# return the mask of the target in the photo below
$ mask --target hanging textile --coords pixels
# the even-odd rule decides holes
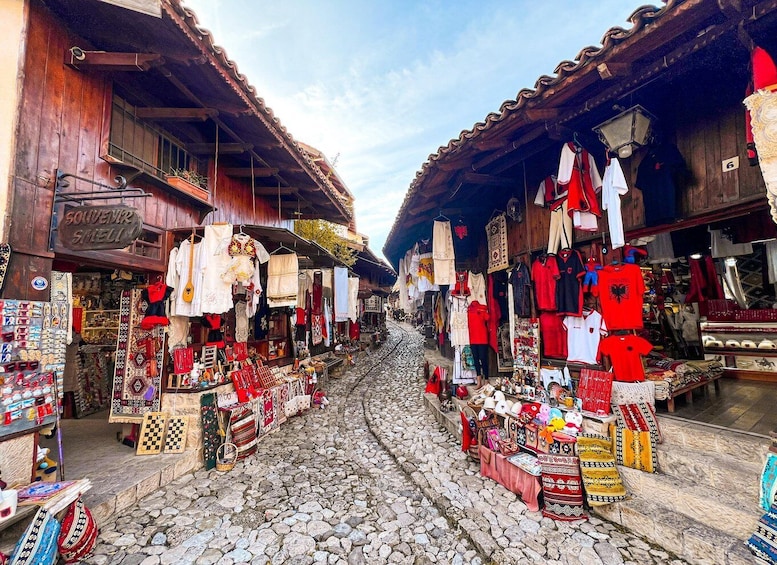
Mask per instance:
[[[231,224],[205,226],[201,250],[202,286],[201,300],[203,312],[218,314],[225,313],[233,307],[231,282],[224,280],[222,276],[228,269],[232,259],[229,255],[228,249],[232,236],[233,228]],[[179,249],[178,259],[180,262],[182,253]],[[181,311],[176,312],[180,315]]]
[[[509,264],[506,215],[502,213],[492,219],[486,226],[486,232],[489,256],[487,273],[490,273],[507,268]]]
[[[290,253],[286,254],[271,255],[268,265],[267,295],[270,308],[280,307],[293,307],[297,305],[298,285],[298,258],[296,253]]]
[[[433,228],[433,250],[432,252],[435,277],[435,284],[440,285],[451,285],[455,284],[455,258],[451,227],[449,220],[435,220]]]
[[[358,306],[359,277],[349,277],[348,282],[348,319],[355,323],[358,319],[359,315]]]
[[[161,376],[160,368],[164,362],[164,328],[158,327],[146,330],[140,326],[144,308],[140,290],[122,291],[120,303],[120,325],[115,361],[111,407],[109,423],[141,423],[146,412],[158,412],[160,408]]]
[[[628,188],[622,168],[617,158],[609,161],[606,166],[602,183],[602,208],[607,211],[609,229],[612,249],[616,249],[625,246],[625,240],[621,206],[621,197],[628,193]]]
[[[334,308],[335,322],[343,322],[348,320],[349,308],[349,288],[348,269],[341,267],[334,267]]]

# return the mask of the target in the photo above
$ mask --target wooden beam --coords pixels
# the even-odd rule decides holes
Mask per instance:
[[[218,115],[218,110],[210,108],[172,108],[150,107],[140,107],[136,109],[136,116],[141,119],[165,121],[204,121],[210,118]]]
[[[483,186],[512,187],[516,185],[515,179],[493,176],[493,175],[470,172],[464,172],[462,180],[466,184],[471,184]]]
[[[220,154],[241,154],[254,148],[252,144],[238,143],[219,143],[218,148]],[[197,155],[215,155],[216,146],[215,143],[190,143],[186,145],[186,150],[190,153]]]
[[[254,187],[254,194],[258,196],[276,196],[280,193],[282,195],[292,195],[298,193],[298,189],[295,187]]]
[[[422,214],[430,210],[433,210],[440,207],[441,203],[436,200],[414,206],[410,209],[408,213],[412,216],[417,216]]]
[[[65,51],[65,64],[74,68],[81,70],[138,71],[146,71],[154,66],[162,64],[164,60],[161,54],[139,53],[114,53],[102,51],[87,51],[74,47]]]
[[[525,109],[523,113],[532,122],[556,119],[560,115],[561,109],[557,108],[532,108],[528,109]]]
[[[270,177],[278,174],[279,170],[278,168],[264,167],[243,167],[239,168],[223,168],[222,170],[225,175],[232,177],[240,177],[244,178],[246,177],[250,178],[252,175],[256,178]]]
[[[603,62],[596,66],[600,77],[604,80],[609,80],[615,78],[626,76],[631,73],[632,66],[628,63],[608,62]]]
[[[545,127],[538,127],[528,132],[514,141],[508,144],[504,148],[489,155],[473,163],[472,167],[475,172],[490,164],[495,162],[518,149],[524,144],[535,140],[544,134],[546,131]]]

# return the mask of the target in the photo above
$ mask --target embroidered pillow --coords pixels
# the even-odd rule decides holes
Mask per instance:
[[[625,428],[634,431],[643,431],[650,432],[654,437],[656,443],[662,443],[663,439],[655,411],[652,405],[648,403],[641,402],[637,403],[617,405],[613,407],[613,411],[616,417],[616,423],[619,428]]]
[[[651,381],[634,383],[613,382],[610,401],[614,405],[618,405],[644,402],[655,406],[655,392],[656,390],[655,383]]]
[[[60,554],[66,563],[75,563],[79,562],[94,549],[97,541],[98,528],[91,513],[80,498],[70,505],[62,522],[57,543]]]
[[[40,508],[34,517],[17,544],[9,560],[9,565],[54,565],[57,560],[57,539],[60,529],[60,523],[47,510]]]

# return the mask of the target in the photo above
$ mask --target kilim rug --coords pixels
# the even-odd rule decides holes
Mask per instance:
[[[230,414],[230,435],[231,441],[237,448],[239,461],[255,453],[257,449],[256,422],[252,409],[248,405],[244,405],[232,410]]]
[[[755,531],[746,543],[749,548],[754,555],[773,565],[777,565],[777,505],[772,505],[769,511],[760,519]]]
[[[620,428],[625,428],[635,431],[645,431],[649,432],[654,436],[656,443],[661,443],[663,439],[653,406],[647,403],[636,403],[632,404],[613,405],[613,412],[616,417],[616,425]]]
[[[650,431],[638,431],[612,426],[615,448],[615,456],[616,464],[651,473],[656,473],[658,468],[655,439]]]
[[[768,510],[775,502],[775,495],[777,491],[777,454],[769,452],[761,476],[760,501],[760,505],[764,510]]]
[[[509,265],[506,216],[502,213],[491,220],[486,226],[489,258],[487,272],[490,273],[501,270],[506,269]]]
[[[540,453],[538,457],[542,470],[542,484],[544,500],[543,516],[557,520],[566,521],[572,521],[587,519],[583,506],[583,493],[579,461],[577,457],[544,454]]]
[[[122,291],[120,306],[120,318],[109,423],[141,423],[146,412],[160,412],[161,369],[164,363],[164,328],[160,327],[150,330],[144,330],[140,326],[147,304],[141,297],[141,290]]]
[[[216,395],[212,393],[208,393],[203,395],[200,400],[203,442],[203,454],[206,471],[215,468],[217,451],[221,441],[219,433],[218,417],[216,401]]]
[[[609,372],[590,369],[581,369],[577,392],[577,396],[582,400],[582,407],[583,411],[598,412],[609,415],[610,409],[611,394],[613,383],[613,373]]]
[[[596,434],[578,434],[577,445],[582,477],[587,500],[590,506],[599,506],[625,500],[627,493],[616,467],[615,460],[611,451],[611,442],[608,437]]]

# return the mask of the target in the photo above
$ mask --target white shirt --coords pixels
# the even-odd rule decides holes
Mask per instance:
[[[605,169],[602,190],[602,208],[607,211],[609,229],[612,248],[616,249],[625,246],[625,240],[621,208],[621,196],[627,194],[628,188],[623,171],[617,159],[612,159]]]
[[[568,347],[568,361],[589,364],[597,364],[599,342],[602,336],[606,336],[608,332],[602,316],[597,311],[593,310],[588,312],[584,311],[582,317],[572,316],[565,316],[563,324],[567,331]]]

